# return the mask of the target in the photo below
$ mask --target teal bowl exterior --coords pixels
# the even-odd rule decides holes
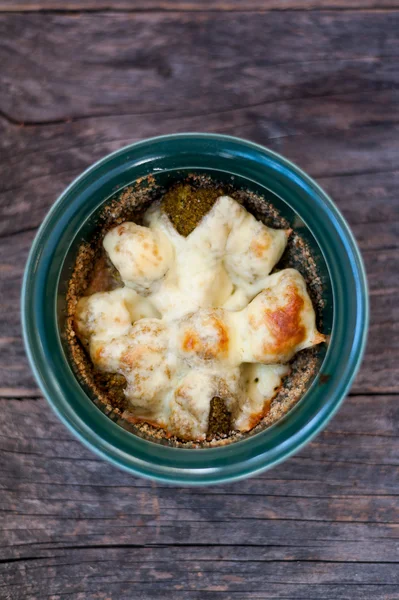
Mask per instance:
[[[316,183],[296,166],[268,149],[241,139],[219,135],[192,133],[153,138],[131,145],[111,154],[89,168],[67,188],[48,213],[33,243],[27,263],[22,290],[22,320],[25,345],[32,368],[42,392],[59,417],[80,440],[102,457],[134,474],[161,481],[187,485],[204,485],[241,479],[270,468],[296,452],[322,429],[340,406],[358,370],[365,348],[368,325],[368,297],[366,276],[359,250],[346,222],[332,201]],[[204,171],[237,180],[273,196],[310,232],[317,245],[331,294],[329,313],[331,335],[321,371],[303,397],[287,415],[271,427],[240,441],[221,447],[198,449],[173,448],[143,439],[127,431],[108,418],[90,399],[77,380],[68,361],[63,344],[61,318],[68,269],[77,246],[87,233],[99,207],[120,188],[148,174],[173,176],[184,171]]]

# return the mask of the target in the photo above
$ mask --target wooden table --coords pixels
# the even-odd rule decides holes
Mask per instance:
[[[399,0],[224,0],[200,2],[187,0],[0,0],[0,322],[0,520],[0,598],[9,600],[42,599],[305,600],[391,600],[399,598],[399,513],[398,509],[399,421]],[[51,204],[67,184],[94,161],[132,141],[159,134],[194,130],[221,132],[248,138],[277,150],[303,167],[331,194],[351,225],[363,252],[369,279],[372,316],[367,356],[345,405],[321,435],[294,457],[274,469],[248,481],[203,489],[178,488],[147,482],[117,470],[83,447],[47,409],[28,367],[21,340],[19,312],[20,283],[27,253],[36,231]]]

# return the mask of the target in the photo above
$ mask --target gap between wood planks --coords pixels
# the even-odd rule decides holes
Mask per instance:
[[[274,545],[213,544],[153,544],[143,545],[125,544],[105,545],[58,546],[54,548],[50,544],[48,550],[54,549],[64,551],[67,550],[89,550],[132,549],[137,550],[151,548],[183,548],[187,547],[198,548],[233,548],[237,547],[241,548],[246,547],[263,549],[277,547]],[[380,561],[376,560],[364,561],[349,560],[309,559],[252,559],[218,558],[218,562],[241,563],[295,563],[334,564],[379,565],[398,564],[399,560],[386,560]],[[12,563],[30,561],[45,561],[50,559],[67,558],[62,555],[52,554],[51,556],[23,557],[4,559],[0,559],[0,564]],[[194,562],[209,562],[213,559],[206,559],[196,558]],[[179,562],[194,563],[193,559],[186,560],[179,558]]]
[[[147,112],[130,112],[132,111],[100,112],[91,114],[73,115],[55,119],[43,120],[26,120],[15,118],[4,111],[0,109],[0,117],[11,125],[24,128],[39,127],[67,124],[93,119],[102,119],[124,117],[148,117],[164,115],[171,119],[180,118],[188,119],[189,118],[209,117],[226,114],[234,112],[244,111],[269,105],[277,105],[280,103],[298,102],[308,100],[343,98],[346,96],[352,96],[353,92],[334,94],[331,93],[293,96],[285,98],[267,99],[250,104],[233,106],[223,109],[199,112],[197,111],[191,112],[177,111],[173,109],[158,110],[154,110]],[[382,59],[398,59],[399,55],[379,55],[377,56],[366,56],[341,59],[342,62],[355,62],[374,61]],[[299,64],[297,65],[320,63],[327,63],[332,61],[326,59],[319,59],[310,61],[298,61],[274,62],[269,67],[286,67],[292,65]],[[376,125],[381,126],[381,125],[390,126],[398,124],[398,121],[393,119],[386,122],[380,122]],[[376,126],[372,122],[371,124],[357,125],[353,129],[361,129],[365,127]],[[337,132],[341,129],[337,127]]]
[[[29,4],[0,4],[0,14],[27,14],[72,15],[81,13],[94,14],[124,13],[128,14],[143,13],[172,13],[176,14],[193,13],[232,13],[263,14],[273,12],[292,13],[307,12],[305,13],[342,12],[348,13],[355,12],[395,12],[399,10],[399,3],[386,3],[384,4],[377,2],[373,5],[366,4],[355,6],[346,6],[343,4],[340,6],[329,5],[326,1],[322,6],[308,6],[288,7],[276,4],[268,8],[262,8],[258,6],[242,8],[236,8],[232,6],[224,7],[201,7],[200,2],[187,6],[181,7],[177,4],[168,8],[164,6],[144,7],[128,8],[127,6],[121,7],[109,5],[109,6],[104,5],[99,7],[89,6],[82,2],[83,6],[77,7],[72,6],[63,8],[59,7],[55,8],[46,8]]]

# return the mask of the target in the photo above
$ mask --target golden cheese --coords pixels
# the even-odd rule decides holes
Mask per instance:
[[[135,291],[125,287],[108,292],[98,292],[90,296],[82,297],[78,302],[75,317],[75,330],[86,346],[94,335],[104,340],[116,338],[127,333],[134,322],[140,319],[148,317],[157,317],[161,316],[149,300],[138,295]]]
[[[160,231],[143,227],[131,222],[126,222],[119,225],[106,234],[103,241],[103,245],[126,286],[132,288],[143,295],[147,295],[157,289],[168,271],[173,261],[173,249],[168,238]]]
[[[89,349],[92,361],[100,370],[123,374],[127,382],[126,393],[130,406],[129,412],[138,420],[145,420],[165,428],[169,433],[184,439],[202,440],[206,437],[211,399],[217,396],[225,399],[235,430],[248,431],[261,419],[289,369],[286,364],[297,351],[323,341],[324,337],[317,332],[313,307],[302,276],[292,268],[269,275],[283,252],[290,232],[270,229],[258,221],[229,196],[222,196],[187,238],[180,235],[156,203],[148,210],[144,219],[145,227],[126,222],[114,228],[104,237],[104,247],[125,284],[124,288],[83,298],[78,303],[75,318],[76,332]]]
[[[263,289],[267,277],[275,265],[280,259],[285,249],[290,231],[272,229],[267,227],[244,209],[240,207],[242,212],[234,223],[227,241],[224,263],[227,273],[236,289],[235,293],[224,306],[237,310],[244,307],[250,300]]]
[[[160,203],[156,203],[145,213],[144,222],[149,227],[141,227],[133,223],[125,223],[113,229],[105,236],[104,246],[111,260],[120,273],[125,285],[149,296],[154,304],[164,317],[172,318],[206,307],[225,307],[234,310],[244,307],[263,287],[263,281],[280,258],[286,246],[289,231],[271,229],[258,221],[237,202],[228,196],[221,196],[196,228],[186,237],[181,236],[174,228],[166,214],[161,211]],[[153,256],[154,247],[162,258],[158,263]]]
[[[269,276],[265,281],[263,291],[251,302],[245,310],[246,320],[248,324],[248,343],[247,350],[242,357],[244,361],[267,363],[283,363],[289,361],[296,352],[324,341],[325,337],[316,330],[314,309],[306,288],[305,281],[299,272],[294,269],[286,269]]]
[[[242,375],[244,382],[244,391],[241,395],[239,401],[234,408],[233,417],[236,429],[243,432],[251,430],[265,415],[269,408],[271,401],[277,393],[283,378],[289,374],[291,368],[287,365],[244,364],[242,370]]]

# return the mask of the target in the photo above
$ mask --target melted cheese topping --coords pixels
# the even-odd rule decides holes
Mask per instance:
[[[109,231],[104,238],[103,245],[125,284],[140,293],[146,295],[156,290],[173,262],[173,249],[167,237],[161,231],[148,229],[131,222],[126,222]]]
[[[313,307],[302,276],[292,268],[269,275],[285,248],[289,232],[270,229],[256,219],[230,197],[221,196],[194,230],[185,238],[177,232],[157,203],[146,212],[144,227],[125,222],[111,230],[104,238],[104,247],[125,284],[125,288],[81,298],[77,305],[75,327],[80,339],[88,346],[93,363],[98,369],[123,374],[127,382],[126,395],[130,405],[129,412],[135,419],[148,421],[183,439],[202,440],[206,437],[211,399],[216,396],[224,398],[236,429],[247,432],[265,415],[271,402],[289,369],[285,364],[299,350],[323,341],[325,337],[317,332]]]
[[[245,311],[248,328],[248,335],[249,349],[243,354],[243,360],[265,363],[276,363],[289,361],[296,352],[324,341],[325,337],[316,330],[314,309],[306,289],[305,281],[299,272],[294,269],[286,269],[269,276],[264,283],[264,290],[250,303]]]
[[[164,317],[175,317],[206,307],[225,307],[234,310],[242,309],[263,287],[263,281],[280,258],[286,246],[289,231],[270,229],[257,220],[238,203],[228,196],[221,196],[196,228],[186,237],[181,236],[174,228],[166,214],[161,211],[160,204],[156,204],[146,213],[145,222],[151,230],[168,238],[174,249],[174,262],[157,289],[151,296],[152,301]],[[126,285],[132,286],[131,280],[124,280]],[[113,254],[109,252],[110,260],[114,262]]]
[[[249,431],[267,414],[272,399],[276,395],[281,384],[282,378],[288,375],[290,371],[290,367],[286,365],[243,364],[242,374],[245,383],[244,386],[245,392],[241,397],[235,408],[233,416],[236,428],[240,431]]]
[[[227,302],[225,306],[236,310],[243,307],[258,293],[264,288],[266,278],[281,257],[286,247],[289,231],[271,229],[255,219],[256,218],[241,207],[240,220],[235,223],[228,237],[224,262],[226,270],[237,291]]]
[[[126,288],[122,288],[107,292],[99,292],[87,297],[82,297],[78,303],[75,315],[75,330],[86,346],[94,338],[105,340],[116,338],[126,334],[135,321],[149,317],[158,317],[162,316],[147,299],[141,297],[133,290]]]
[[[209,213],[204,216],[200,224],[186,237],[181,236],[174,228],[167,215],[162,212],[159,204],[155,204],[146,214],[145,221],[152,230],[168,237],[173,247],[175,260],[173,265],[170,269],[157,290],[151,297],[152,301],[164,317],[175,317],[195,311],[202,307],[212,307],[221,306],[233,292],[233,285],[223,265],[223,259],[228,236],[231,230],[229,210],[229,205],[234,201],[226,197],[220,197]],[[113,261],[112,253],[109,258]]]

